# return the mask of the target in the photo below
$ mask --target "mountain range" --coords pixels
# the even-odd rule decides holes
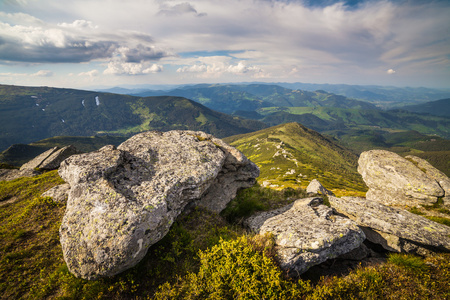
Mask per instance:
[[[68,89],[45,87],[27,87],[0,85],[0,151],[13,144],[22,143],[27,143],[55,136],[81,136],[104,135],[129,136],[142,131],[151,130],[158,130],[187,129],[204,131],[219,137],[254,131],[267,126],[259,121],[244,119],[214,111],[196,102],[184,98],[168,96],[152,97],[142,97]]]
[[[238,84],[241,85],[274,85],[293,90],[300,90],[312,92],[320,90],[354,99],[365,101],[374,104],[383,109],[391,109],[413,104],[419,104],[446,98],[450,98],[450,89],[426,88],[384,86],[368,85],[329,84],[317,84],[296,82],[292,83],[281,82],[273,83],[254,82],[250,83]],[[138,86],[126,86],[127,88],[118,87],[99,90],[114,93],[128,94],[155,93],[150,95],[159,95],[170,92],[177,89],[188,89],[199,85],[163,85],[156,86],[154,85],[142,85]],[[203,85],[207,87],[212,85]],[[238,85],[236,84],[227,84],[230,85]]]
[[[446,138],[450,138],[450,123],[449,114],[446,114],[449,101],[442,100],[429,102],[410,107],[405,105],[400,109],[383,110],[374,103],[385,103],[386,97],[410,97],[415,90],[419,93],[413,97],[423,95],[424,99],[445,95],[445,91],[426,89],[392,88],[371,87],[377,90],[379,94],[373,93],[372,103],[330,93],[323,90],[310,91],[289,89],[278,85],[264,84],[201,84],[199,85],[190,85],[169,90],[151,90],[137,94],[139,96],[145,96],[168,95],[184,97],[198,102],[211,109],[242,117],[261,121],[269,126],[273,126],[288,122],[298,122],[317,131],[338,137],[356,129],[368,131],[414,130],[426,135],[436,135]],[[357,89],[358,85],[351,88]],[[429,113],[425,116],[423,112]],[[359,86],[359,90],[364,88]]]
[[[85,136],[84,141],[74,141],[91,152],[95,148],[91,145],[117,144],[125,138],[142,131],[182,129],[201,130],[221,138],[234,135],[253,132],[269,127],[291,122],[299,123],[318,132],[337,143],[357,153],[375,148],[390,149],[401,154],[428,155],[428,159],[436,162],[444,172],[450,169],[444,158],[448,153],[450,147],[446,139],[450,138],[450,117],[413,112],[406,109],[419,111],[423,109],[430,113],[444,111],[448,105],[448,100],[435,101],[410,108],[385,111],[368,102],[351,99],[323,91],[310,92],[266,84],[216,85],[205,84],[174,88],[171,95],[149,96],[145,94],[138,96],[45,87],[27,87],[0,85],[0,151],[14,144],[27,144],[60,135],[59,141],[49,140],[38,145],[20,146],[16,145],[1,154],[0,160],[18,165],[40,149],[49,148],[51,144],[63,144],[71,140],[70,136]],[[29,154],[26,158],[15,155],[17,151]],[[156,95],[164,91],[150,91]],[[233,116],[222,111],[234,112]],[[223,112],[214,111],[213,107]]]

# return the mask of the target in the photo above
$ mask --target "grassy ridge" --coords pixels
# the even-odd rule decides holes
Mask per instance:
[[[349,194],[362,195],[366,189],[361,177],[357,172],[357,156],[350,151],[340,146],[316,132],[296,123],[290,123],[273,127],[252,133],[225,138],[224,140],[241,151],[261,168],[261,174],[257,181],[263,184],[265,180],[275,187],[306,187],[312,179],[318,179],[323,185],[339,194]]]

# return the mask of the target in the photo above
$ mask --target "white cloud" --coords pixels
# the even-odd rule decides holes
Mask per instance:
[[[41,70],[33,74],[32,75],[32,76],[45,77],[49,77],[53,76],[53,72],[49,70]]]
[[[95,60],[108,60],[118,53],[128,62],[136,62],[150,60],[157,60],[168,55],[173,55],[169,52],[155,47],[153,40],[148,34],[131,30],[125,31],[98,31],[99,26],[90,21],[78,19],[70,23],[63,22],[56,25],[34,18],[28,17],[35,23],[31,25],[13,24],[19,22],[21,14],[9,14],[11,23],[0,22],[0,61],[12,62],[57,63],[65,62],[70,63],[89,62]]]
[[[397,73],[396,72],[396,71],[392,69],[390,69],[385,72],[390,75]]]
[[[95,69],[90,71],[85,72],[81,72],[77,75],[79,76],[82,76],[95,77],[99,75],[99,71]]]
[[[254,77],[261,76],[264,72],[260,67],[256,66],[248,66],[245,61],[240,61],[236,63],[232,63],[232,58],[227,56],[212,56],[210,57],[199,57],[188,65],[186,65],[177,69],[177,73],[196,73],[199,77],[206,78],[218,78],[226,73],[238,75],[250,74]]]
[[[128,0],[108,0],[108,4],[98,0],[44,0],[30,1],[25,6],[10,6],[8,11],[0,13],[0,63],[96,63],[90,69],[97,68],[100,60],[105,69],[99,71],[98,81],[105,74],[146,74],[163,70],[159,76],[171,84],[185,78],[207,78],[228,80],[235,78],[250,79],[260,76],[291,81],[320,82],[373,83],[385,80],[386,65],[402,69],[402,78],[409,76],[418,83],[433,82],[438,78],[442,84],[448,85],[450,74],[449,45],[450,27],[450,3],[446,1],[397,1],[393,0],[361,1],[356,5],[349,7],[338,1],[319,1],[330,5],[304,5],[314,1],[260,0]],[[205,59],[206,53],[216,52],[227,59]],[[389,77],[390,81],[399,80],[399,76]],[[426,80],[421,80],[426,73]]]
[[[67,23],[63,22],[64,23],[59,23],[58,26],[62,27],[82,29],[96,29],[99,27],[96,25],[94,25],[94,23],[90,21],[84,20],[75,20],[75,21],[71,23]]]
[[[119,75],[140,75],[154,73],[158,73],[163,71],[163,65],[153,64],[149,62],[137,63],[132,63],[124,62],[119,60],[115,60],[108,63],[107,68],[102,74]]]

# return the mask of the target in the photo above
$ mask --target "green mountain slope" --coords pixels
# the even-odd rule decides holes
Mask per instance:
[[[438,116],[442,116],[446,117],[450,116],[450,98],[446,98],[448,99],[444,99],[438,100],[416,105],[403,106],[401,110],[406,110],[412,112],[420,113],[424,113]]]
[[[306,187],[312,179],[317,179],[326,187],[333,190],[337,194],[361,194],[366,188],[360,176],[357,172],[357,155],[318,133],[297,123],[289,123],[250,133],[230,137],[223,139],[241,151],[261,168],[261,174],[257,181],[264,185],[271,185],[275,187]]]
[[[113,134],[123,136],[128,136],[144,130],[164,130],[180,129],[201,130],[222,137],[256,130],[267,127],[261,122],[229,116],[209,109],[196,102],[183,98],[166,96],[141,98],[132,96],[67,89],[44,87],[27,87],[0,85],[0,150],[6,149],[9,145],[20,143],[26,143],[55,136],[85,136]]]

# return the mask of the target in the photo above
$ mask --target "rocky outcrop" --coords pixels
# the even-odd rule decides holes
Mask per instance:
[[[367,199],[378,201],[387,205],[409,205],[411,206],[423,204],[432,204],[437,202],[438,198],[444,196],[444,191],[436,180],[429,176],[412,162],[394,153],[383,150],[372,150],[361,153],[358,163],[358,170],[369,189],[366,195]]]
[[[329,199],[330,205],[340,213],[355,221],[364,231],[368,240],[381,245],[387,250],[397,252],[402,252],[417,253],[425,256],[430,251],[439,251],[450,252],[450,227],[434,222],[423,217],[404,210],[387,206],[376,201],[355,197],[347,197],[339,198],[330,196]]]
[[[58,169],[62,161],[74,154],[78,154],[79,152],[74,146],[70,145],[62,148],[56,147],[52,148],[39,155],[30,161],[21,166],[20,170],[34,169],[51,170]]]
[[[308,194],[315,194],[330,195],[334,195],[333,192],[330,191],[323,186],[317,179],[313,179],[308,185],[306,190]]]
[[[260,213],[249,218],[246,222],[250,229],[260,234],[271,233],[275,236],[277,248],[278,256],[282,268],[287,270],[292,275],[298,275],[303,273],[312,266],[319,264],[329,259],[334,258],[351,251],[357,248],[361,245],[365,238],[363,231],[351,220],[335,214],[333,209],[322,204],[323,200],[320,198],[307,198],[298,200],[295,203],[281,209],[268,212]]]
[[[70,271],[78,277],[89,279],[115,275],[137,264],[144,256],[150,246],[160,240],[168,231],[171,225],[178,215],[189,206],[200,205],[219,212],[232,199],[239,188],[252,186],[260,170],[241,153],[222,141],[202,132],[182,131],[163,132],[147,132],[136,135],[117,147],[106,146],[95,152],[70,157],[61,164],[59,174],[71,186],[68,198],[66,212],[60,228],[60,238],[65,260]]]

